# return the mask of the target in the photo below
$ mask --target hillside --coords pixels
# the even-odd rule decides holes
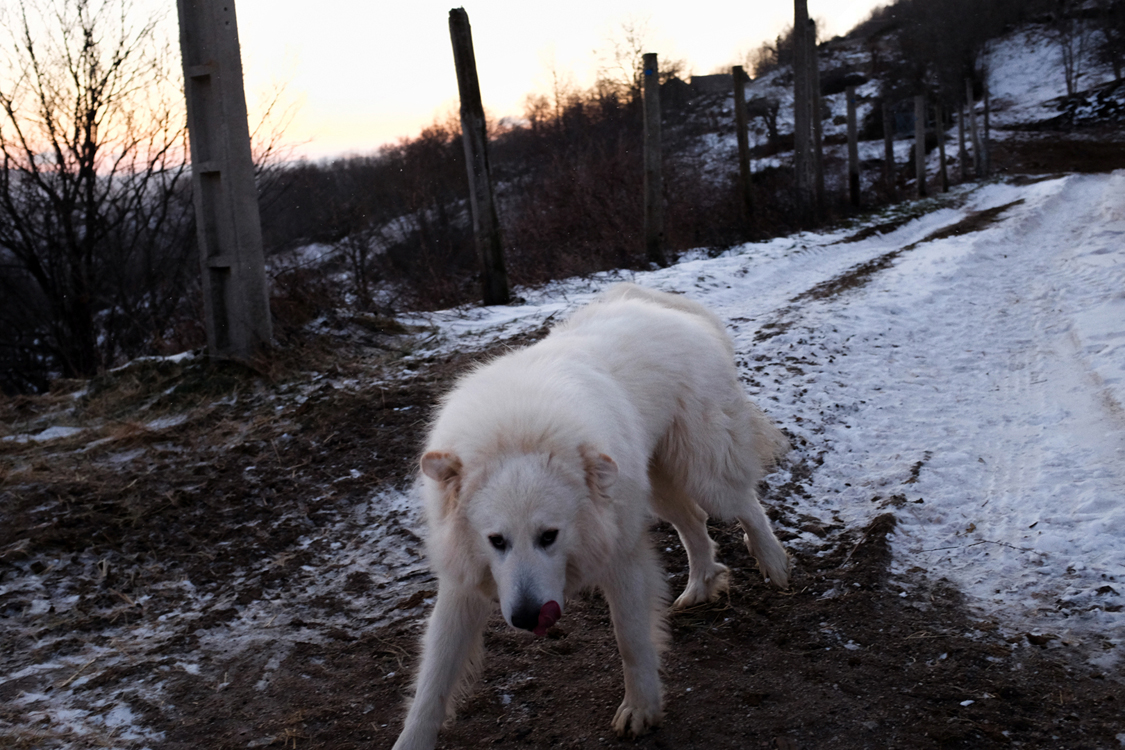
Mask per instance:
[[[1098,62],[1089,48],[1082,61],[1081,94],[1068,98],[1060,49],[1047,26],[1029,23],[991,42],[981,64],[987,67],[991,96],[991,134],[994,166],[999,173],[1043,174],[1055,171],[1105,171],[1125,167],[1125,86],[1114,84],[1112,69]],[[875,68],[868,40],[844,38],[822,45],[819,59],[823,84],[825,115],[822,121],[825,145],[826,178],[830,192],[846,193],[846,102],[842,81],[845,75],[856,74],[867,80],[856,88],[860,141],[859,149],[865,192],[880,178],[884,151],[881,125],[869,124],[886,83],[886,50]],[[784,65],[748,83],[746,89],[747,101],[762,100],[778,102],[777,130],[783,135],[792,133],[792,72]],[[750,123],[750,145],[759,156],[751,161],[755,172],[791,163],[792,149],[769,155],[769,131],[760,116]],[[718,132],[707,136],[697,152],[711,164],[735,165],[737,146],[734,132]],[[909,128],[896,134],[894,143],[895,161],[901,171],[912,171],[913,135]],[[952,123],[947,133],[947,167],[955,180],[960,174],[956,127]],[[938,152],[932,143],[928,145],[928,172],[932,181],[939,166]],[[979,123],[983,124],[984,102],[978,98],[974,106]],[[731,96],[719,108],[722,114],[733,112]],[[904,178],[903,187],[909,187],[912,177]],[[972,142],[966,146],[971,161]]]

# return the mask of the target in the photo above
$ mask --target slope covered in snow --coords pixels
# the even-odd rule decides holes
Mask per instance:
[[[1066,85],[1061,46],[1048,27],[1031,23],[990,42],[979,61],[990,91],[991,139],[1004,140],[1013,137],[1013,131],[1057,118],[1065,105]],[[831,188],[841,192],[846,187],[846,99],[843,91],[823,96],[823,127],[825,158],[837,165],[825,175]],[[746,98],[771,100],[779,103],[777,126],[781,134],[793,133],[793,86],[791,69],[785,65],[748,83]],[[867,74],[871,64],[871,53],[862,43],[846,42],[821,46],[820,61],[821,75],[842,76],[841,71]],[[1111,66],[1098,60],[1095,47],[1096,31],[1089,23],[1076,27],[1085,41],[1080,47],[1077,86],[1082,92],[1113,81]],[[733,132],[708,134],[701,144],[700,155],[709,162],[725,165],[736,164],[736,140]],[[882,96],[884,83],[878,75],[856,88],[857,116],[861,128]],[[860,162],[881,160],[885,152],[881,134],[875,140],[859,141]],[[913,141],[912,132],[898,135],[894,142],[895,160],[901,167],[909,162]],[[751,167],[756,171],[791,163],[792,151],[786,151],[763,158],[752,158]],[[957,129],[954,117],[947,133],[947,167],[954,172],[958,169]],[[750,145],[762,147],[768,144],[768,133],[762,118],[753,118],[749,124]],[[865,189],[881,177],[878,170],[864,170],[862,177]],[[935,175],[940,162],[936,148],[928,154],[928,172]],[[974,103],[979,125],[983,128],[984,102],[982,98]],[[733,111],[732,96],[724,105],[724,113]],[[971,139],[966,147],[972,155]]]

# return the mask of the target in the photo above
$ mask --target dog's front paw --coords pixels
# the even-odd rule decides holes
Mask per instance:
[[[627,697],[618,709],[613,721],[613,727],[618,737],[637,737],[660,725],[663,717],[663,712],[660,705],[645,707],[632,704]]]

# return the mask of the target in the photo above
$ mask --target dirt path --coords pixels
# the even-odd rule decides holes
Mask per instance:
[[[79,399],[86,432],[55,442],[2,443],[3,483],[0,487],[0,632],[8,648],[0,659],[0,745],[33,748],[388,747],[396,736],[416,659],[416,641],[434,586],[421,558],[414,514],[400,498],[433,399],[471,358],[465,354],[418,365],[401,379],[369,349],[355,345],[331,357],[324,373],[274,376],[218,370],[203,364],[155,365],[117,374]],[[792,592],[768,590],[732,529],[714,528],[722,559],[734,570],[731,595],[715,604],[672,616],[673,643],[665,661],[667,715],[664,727],[630,745],[655,748],[1118,747],[1125,690],[1058,642],[999,637],[996,623],[975,621],[952,588],[918,570],[899,578],[887,573],[894,513],[882,514],[866,529],[820,528],[790,503],[803,486],[793,481],[767,494],[782,538],[811,531],[825,543],[798,555]],[[594,593],[576,602],[545,640],[512,631],[496,618],[488,632],[486,670],[441,740],[441,747],[596,747],[619,744],[607,730],[622,691],[620,667],[604,601]],[[74,399],[60,395],[5,403],[5,424],[34,426]],[[653,532],[675,590],[686,580],[686,562],[673,531],[660,526]]]

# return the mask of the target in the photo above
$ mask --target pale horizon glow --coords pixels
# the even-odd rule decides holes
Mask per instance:
[[[284,137],[296,156],[312,159],[373,152],[383,145],[417,135],[424,126],[457,114],[458,99],[447,17],[455,3],[420,0],[404,3],[364,3],[330,0],[312,5],[286,0],[237,0],[237,14],[251,124],[269,91],[283,84],[285,101],[296,108]],[[757,0],[739,3],[714,2],[637,4],[611,0],[573,0],[562,11],[558,5],[480,0],[463,4],[470,17],[482,96],[489,117],[521,116],[526,95],[551,91],[552,71],[581,89],[593,85],[600,53],[609,49],[611,35],[627,20],[647,21],[649,48],[663,59],[684,59],[694,75],[709,74],[742,62],[747,53],[792,23],[792,3]],[[810,15],[822,22],[822,39],[845,33],[887,0],[809,0]]]

